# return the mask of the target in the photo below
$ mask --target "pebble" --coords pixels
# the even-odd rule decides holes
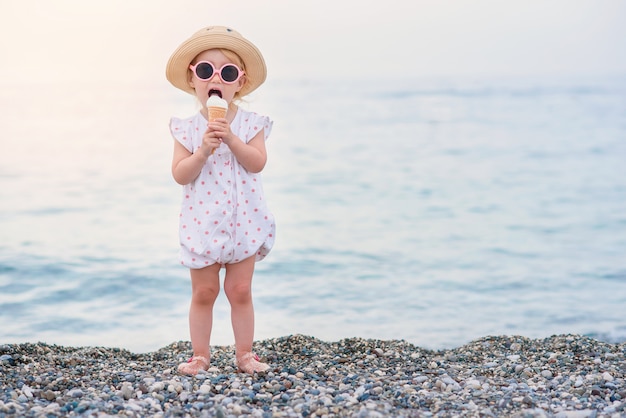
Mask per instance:
[[[577,335],[564,335],[541,339],[530,339],[519,336],[484,337],[456,349],[435,351],[423,349],[401,340],[388,341],[353,338],[328,343],[308,336],[294,335],[256,342],[254,349],[272,368],[267,372],[250,376],[238,372],[233,364],[234,350],[231,346],[212,346],[211,369],[195,377],[177,375],[176,366],[192,354],[189,342],[175,342],[154,352],[138,354],[116,348],[92,347],[67,347],[37,343],[0,345],[0,418],[11,416],[39,417],[62,416],[109,417],[121,415],[127,417],[239,417],[355,417],[359,418],[433,416],[520,417],[626,417],[626,343],[612,344]]]

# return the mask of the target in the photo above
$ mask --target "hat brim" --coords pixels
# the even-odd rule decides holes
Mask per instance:
[[[226,49],[234,52],[242,59],[245,70],[247,81],[238,94],[243,97],[255,90],[265,81],[267,73],[265,62],[262,55],[256,46],[232,29],[219,26],[211,26],[199,30],[177,48],[169,59],[166,68],[166,78],[174,86],[190,94],[195,94],[194,89],[189,85],[188,74],[189,65],[196,56],[205,50],[214,49]]]

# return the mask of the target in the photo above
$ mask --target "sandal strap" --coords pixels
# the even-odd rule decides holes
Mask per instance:
[[[267,371],[270,367],[265,363],[260,362],[259,356],[255,353],[251,352],[247,352],[238,359],[236,359],[236,364],[240,370],[246,373],[250,373]]]
[[[241,362],[245,361],[249,361],[250,358],[252,358],[257,361],[261,360],[260,359],[258,355],[256,353],[252,352],[248,352],[244,354],[243,354],[239,360],[237,361]]]
[[[178,369],[177,369],[179,373],[187,375],[196,375],[201,369],[206,371],[209,367],[209,361],[206,357],[200,356],[192,356],[187,362],[179,364]]]
[[[192,363],[198,361],[202,363],[208,368],[209,364],[209,360],[205,357],[201,356],[193,356],[186,362],[188,363]]]

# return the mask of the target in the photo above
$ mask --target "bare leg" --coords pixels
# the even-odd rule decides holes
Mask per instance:
[[[238,263],[226,265],[226,276],[224,282],[224,289],[231,307],[231,319],[235,341],[235,347],[237,352],[251,352],[254,335],[254,311],[251,290],[251,284],[255,261],[253,256]]]
[[[231,320],[233,328],[237,361],[240,368],[245,372],[250,373],[267,370],[268,366],[255,360],[252,350],[252,346],[254,337],[254,311],[252,299],[251,285],[255,262],[255,257],[250,257],[238,263],[226,265],[226,275],[224,283],[224,289],[231,306]]]
[[[192,295],[189,313],[189,325],[193,354],[192,362],[179,365],[179,372],[186,374],[196,374],[199,369],[208,369],[208,363],[210,359],[210,341],[213,319],[213,307],[220,290],[219,276],[220,264],[214,264],[210,266],[202,269],[191,269]]]

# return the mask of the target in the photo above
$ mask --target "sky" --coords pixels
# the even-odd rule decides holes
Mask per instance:
[[[167,58],[183,40],[202,27],[215,24],[233,27],[256,44],[265,56],[269,71],[268,78],[380,77],[474,75],[607,75],[626,73],[626,2],[622,0],[474,0],[470,1],[436,0],[325,0],[307,1],[285,0],[233,0],[224,2],[191,0],[106,0],[0,0],[0,82],[95,80],[110,81],[163,81]]]

